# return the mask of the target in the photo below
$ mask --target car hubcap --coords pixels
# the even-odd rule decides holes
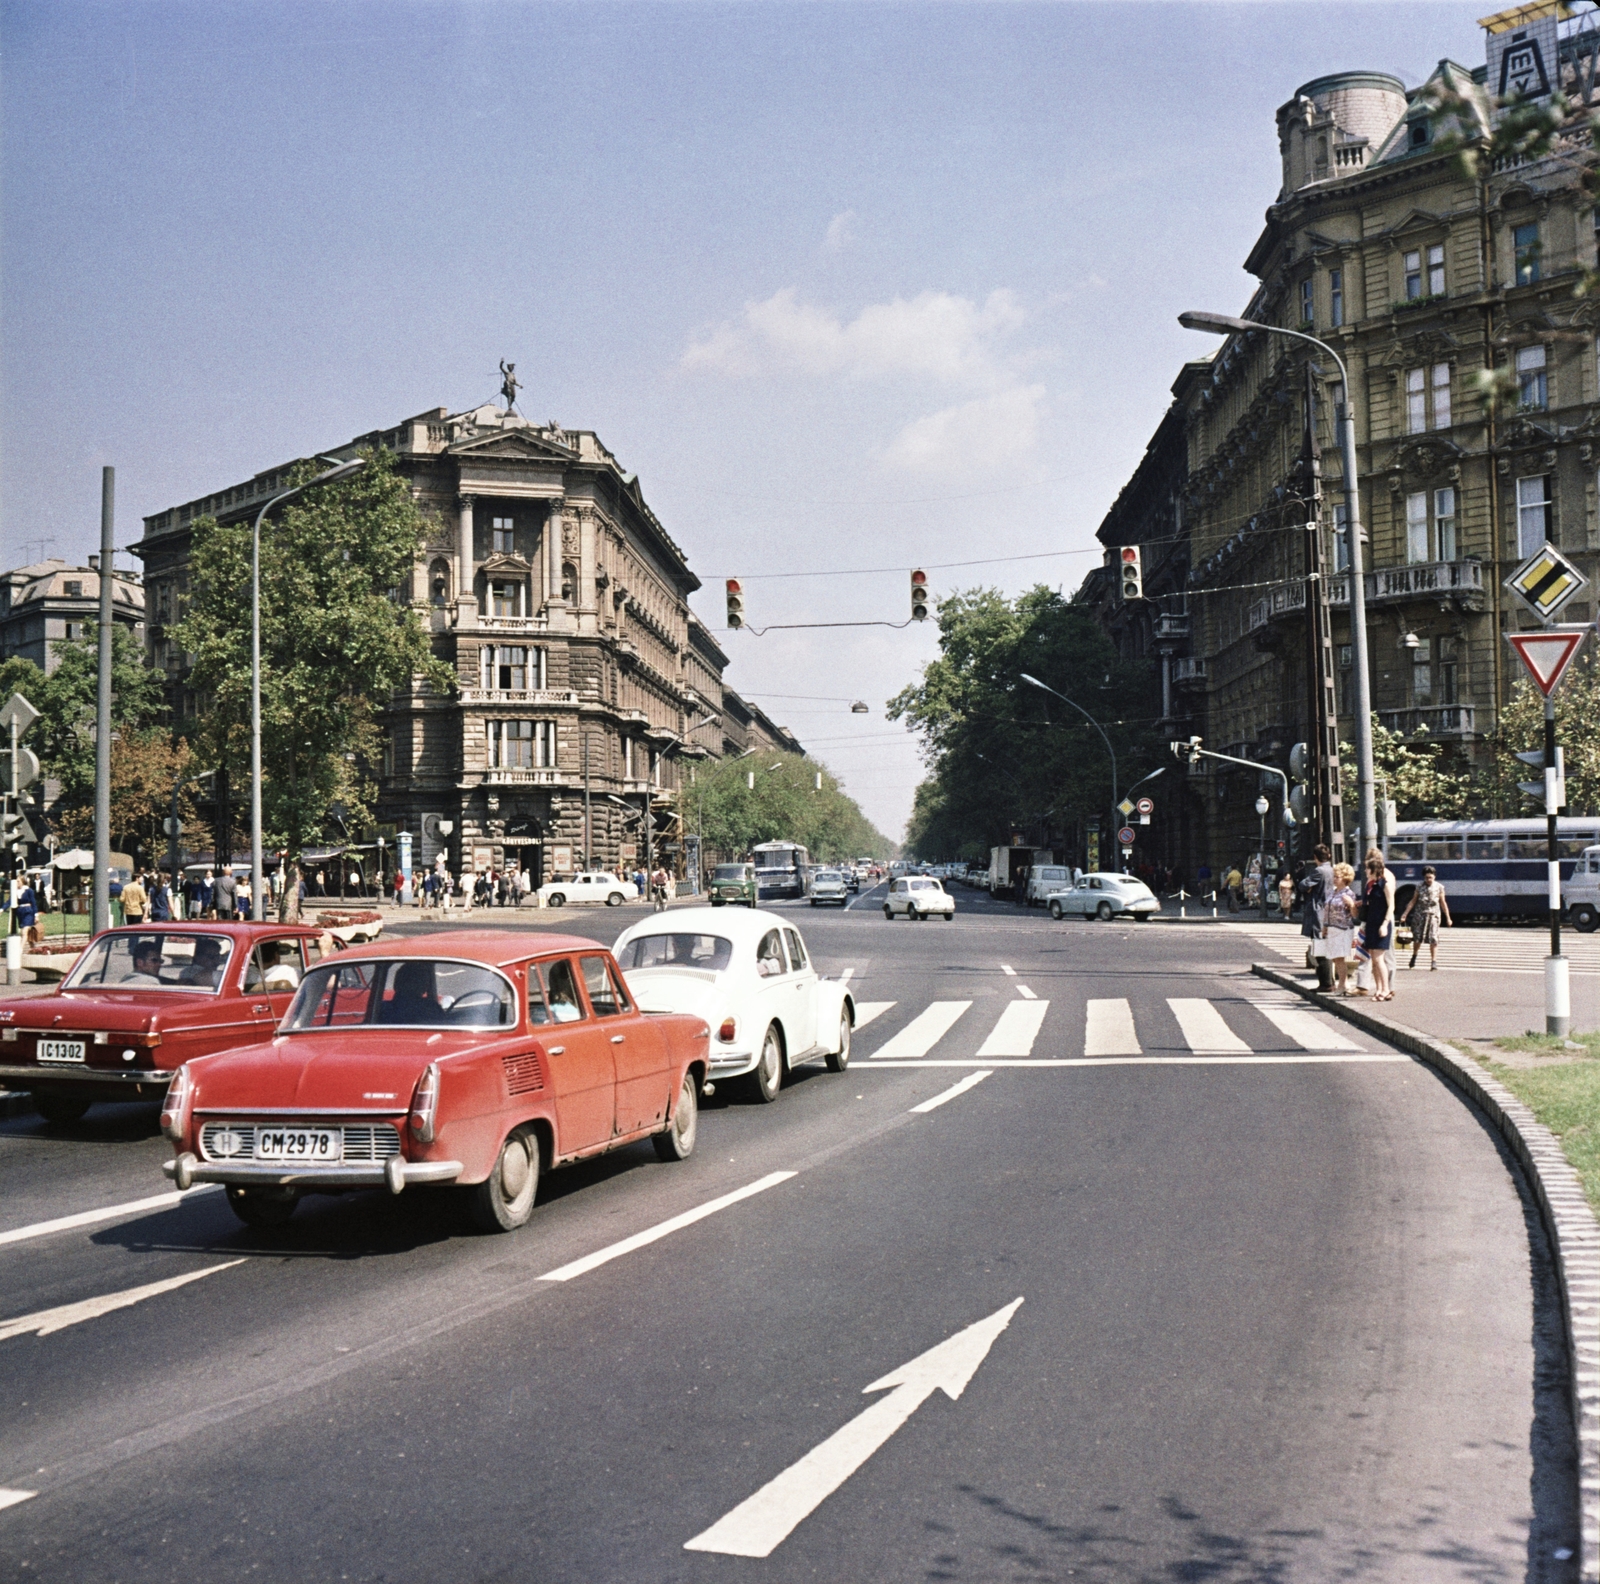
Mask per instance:
[[[526,1189],[531,1174],[529,1156],[525,1143],[520,1140],[512,1140],[507,1143],[503,1153],[500,1176],[503,1193],[508,1200],[516,1201]]]

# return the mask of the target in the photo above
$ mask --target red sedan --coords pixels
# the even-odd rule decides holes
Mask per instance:
[[[194,922],[119,928],[96,935],[63,983],[45,996],[0,999],[0,1084],[32,1093],[35,1106],[49,1123],[77,1121],[95,1100],[159,1099],[183,1061],[259,1040],[281,1020],[307,969],[321,961],[323,933],[315,928],[274,924]]]
[[[308,972],[273,1039],[184,1064],[171,1086],[161,1120],[178,1153],[162,1170],[183,1189],[198,1181],[225,1183],[230,1206],[249,1225],[278,1225],[291,1215],[300,1195],[385,1186],[396,1195],[412,1184],[470,1185],[473,1217],[485,1230],[512,1230],[531,1216],[541,1171],[649,1137],[663,1160],[684,1159],[694,1149],[700,1088],[707,1071],[709,1029],[699,1015],[640,1013],[610,953],[589,939],[465,930],[350,950]]]

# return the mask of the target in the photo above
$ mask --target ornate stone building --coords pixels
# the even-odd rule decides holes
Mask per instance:
[[[55,645],[63,641],[82,640],[99,618],[100,580],[97,557],[86,567],[74,567],[56,557],[0,574],[0,659],[27,658],[48,674],[56,669]],[[145,594],[136,574],[115,573],[113,581],[113,619],[144,641]]]
[[[1348,394],[1332,361],[1300,341],[1263,333],[1234,334],[1207,361],[1186,365],[1149,456],[1099,531],[1108,548],[1148,538],[1166,547],[1146,579],[1147,606],[1130,613],[1100,599],[1120,643],[1161,651],[1171,736],[1201,733],[1210,747],[1286,768],[1289,747],[1309,736],[1312,682],[1306,658],[1304,548],[1296,483],[1305,430],[1306,361],[1312,364],[1323,482],[1323,555],[1331,577],[1340,738],[1352,741],[1349,600],[1341,478],[1332,414],[1349,399],[1357,433],[1373,707],[1385,728],[1442,744],[1458,763],[1478,762],[1517,676],[1501,634],[1531,621],[1502,590],[1503,580],[1538,543],[1554,541],[1594,580],[1600,575],[1600,315],[1573,287],[1596,266],[1600,213],[1579,179],[1595,163],[1583,109],[1568,122],[1549,155],[1464,174],[1452,140],[1472,141],[1493,124],[1503,78],[1539,97],[1557,86],[1586,107],[1600,56],[1600,16],[1572,16],[1555,0],[1486,20],[1487,62],[1475,71],[1447,60],[1416,90],[1385,74],[1350,72],[1306,83],[1277,113],[1283,184],[1245,266],[1261,283],[1240,316],[1311,333],[1335,346],[1351,371]],[[1173,861],[1192,869],[1238,859],[1257,842],[1250,773],[1208,770],[1189,778],[1190,825]],[[1592,589],[1562,619],[1592,620]]]
[[[673,797],[686,762],[720,755],[725,735],[724,652],[687,606],[699,580],[644,498],[640,486],[592,432],[533,424],[511,411],[487,405],[466,413],[426,412],[326,453],[342,459],[370,447],[392,452],[430,526],[407,592],[432,632],[435,653],[455,666],[460,691],[452,698],[418,688],[389,702],[378,806],[380,829],[412,833],[415,864],[428,865],[442,847],[453,871],[520,866],[539,879],[643,858],[642,810],[650,808],[657,854],[682,861]],[[148,639],[153,662],[167,670],[175,712],[192,715],[195,703],[166,632],[185,592],[191,527],[198,517],[246,521],[282,483],[288,467],[146,518],[140,554],[153,607]]]

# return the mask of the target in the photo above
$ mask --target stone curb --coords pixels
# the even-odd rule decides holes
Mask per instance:
[[[1554,1136],[1514,1094],[1475,1063],[1436,1038],[1342,999],[1322,995],[1283,969],[1254,963],[1253,974],[1295,992],[1324,1010],[1413,1055],[1435,1068],[1485,1113],[1527,1172],[1554,1252],[1571,1364],[1569,1392],[1577,1441],[1580,1517],[1580,1577],[1584,1584],[1600,1584],[1600,1223],[1589,1205],[1579,1179]]]

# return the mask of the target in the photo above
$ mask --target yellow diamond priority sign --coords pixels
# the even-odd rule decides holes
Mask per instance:
[[[1542,546],[1521,565],[1506,582],[1506,586],[1541,620],[1552,621],[1566,603],[1586,585],[1587,581],[1574,565],[1551,544]]]

